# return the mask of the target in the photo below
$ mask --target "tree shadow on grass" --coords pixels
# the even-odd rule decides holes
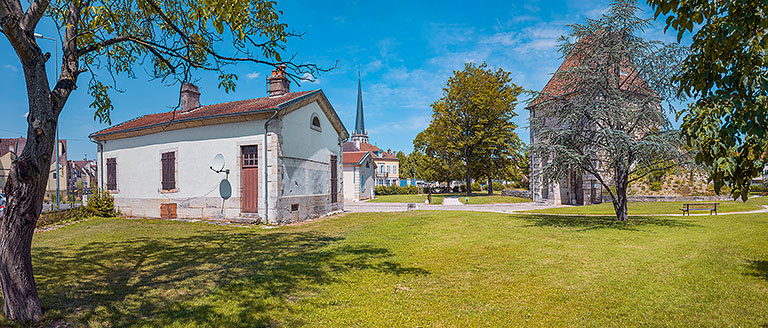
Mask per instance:
[[[37,282],[49,321],[77,319],[79,325],[121,327],[137,325],[155,327],[171,325],[221,327],[259,327],[304,324],[291,314],[295,302],[309,299],[320,286],[339,281],[340,274],[355,270],[372,272],[363,274],[423,275],[430,274],[424,269],[404,266],[391,260],[391,253],[385,248],[343,244],[341,238],[308,232],[296,233],[262,233],[251,231],[213,231],[182,238],[144,237],[112,242],[93,242],[79,248],[34,248],[33,255]]]
[[[748,271],[746,274],[763,279],[764,280],[768,281],[768,261],[762,260],[748,260]]]
[[[630,216],[627,222],[618,221],[615,216],[563,216],[542,214],[540,215],[521,215],[519,217],[531,223],[531,226],[544,227],[552,227],[575,228],[579,231],[583,231],[601,229],[610,229],[639,231],[642,227],[653,226],[684,228],[697,226],[689,220],[683,219],[676,219],[657,217]]]

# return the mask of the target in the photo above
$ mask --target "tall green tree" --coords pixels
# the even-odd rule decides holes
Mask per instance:
[[[609,11],[598,20],[589,19],[585,24],[570,25],[571,33],[561,38],[561,52],[566,61],[552,78],[559,87],[559,93],[539,94],[534,102],[535,116],[531,122],[536,141],[532,150],[537,158],[544,159],[541,171],[543,179],[550,182],[567,180],[574,177],[580,179],[584,173],[593,176],[610,195],[617,219],[627,221],[627,189],[630,182],[640,179],[652,172],[677,165],[682,155],[677,142],[680,133],[672,129],[661,104],[675,97],[677,87],[670,81],[684,50],[676,45],[644,40],[639,35],[652,21],[637,17],[638,8],[635,0],[617,0],[612,2]]]
[[[684,117],[681,129],[689,145],[696,147],[696,162],[708,166],[717,193],[726,185],[731,191],[733,197],[747,201],[751,179],[759,174],[768,161],[768,0],[723,0],[719,1],[697,0],[666,1],[662,0],[648,0],[649,4],[655,8],[655,16],[666,16],[666,28],[670,27],[677,31],[678,42],[686,32],[693,33],[691,51],[680,67],[675,79],[680,85],[680,92],[695,98],[695,102],[678,114]]]
[[[126,1],[94,0],[32,0],[23,4],[18,0],[3,0],[0,4],[0,32],[12,46],[23,69],[28,98],[27,137],[26,146],[11,166],[9,176],[4,190],[8,197],[7,209],[0,225],[0,281],[5,315],[12,320],[38,321],[42,313],[31,265],[31,243],[35,225],[40,214],[53,151],[58,119],[70,96],[78,87],[85,72],[87,91],[93,99],[94,120],[111,123],[110,114],[113,108],[109,96],[116,75],[134,76],[134,68],[140,67],[153,78],[160,79],[169,85],[190,81],[194,72],[209,71],[218,75],[219,87],[229,92],[235,88],[237,76],[226,71],[230,64],[263,64],[272,66],[287,65],[294,80],[306,73],[315,74],[318,70],[315,65],[300,65],[282,57],[288,38],[295,36],[279,18],[280,12],[272,0],[227,0],[221,1],[199,0],[148,0]],[[55,35],[61,54],[58,78],[51,86],[45,67],[52,55],[38,47],[35,31],[42,19],[50,20],[56,27]]]
[[[442,159],[449,163],[453,159],[459,159],[465,163],[464,176],[467,186],[471,186],[472,172],[479,176],[487,177],[499,173],[503,165],[521,146],[521,141],[514,131],[518,126],[511,120],[517,115],[514,111],[518,95],[524,90],[513,83],[509,73],[500,69],[493,71],[484,63],[479,66],[468,62],[462,71],[454,71],[443,90],[443,97],[431,105],[433,109],[432,119],[428,128],[418,134],[414,142],[415,147],[426,154]],[[467,194],[471,195],[471,188],[467,187]]]

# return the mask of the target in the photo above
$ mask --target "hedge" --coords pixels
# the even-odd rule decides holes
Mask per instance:
[[[119,212],[114,209],[114,198],[107,191],[101,192],[94,192],[89,198],[87,206],[72,207],[72,208],[41,213],[36,225],[37,228],[53,225],[65,223],[94,216],[109,217],[119,215]]]
[[[393,185],[389,186],[376,186],[374,190],[376,195],[392,195],[413,194],[419,194],[419,188],[416,186],[408,186],[402,187],[400,186]]]

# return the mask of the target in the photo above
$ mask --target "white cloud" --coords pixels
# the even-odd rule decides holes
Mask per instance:
[[[3,66],[3,68],[7,69],[14,73],[18,72],[18,68],[14,65],[7,64]]]
[[[314,77],[311,73],[307,72],[303,74],[301,79],[303,83],[304,82],[316,84],[320,84],[320,80]]]
[[[245,76],[250,80],[255,79],[260,77],[261,75],[261,73],[257,72],[254,71],[254,72],[249,73]]]
[[[23,117],[26,118],[28,117],[29,113],[30,112],[25,112],[27,113],[23,114]]]
[[[586,11],[585,16],[589,18],[596,19],[600,18],[603,14],[607,13],[610,8],[611,7],[597,7]]]

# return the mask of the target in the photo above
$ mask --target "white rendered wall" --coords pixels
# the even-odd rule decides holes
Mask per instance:
[[[225,160],[225,168],[231,169],[228,179],[232,187],[232,199],[226,201],[238,204],[227,204],[226,207],[233,205],[237,207],[236,213],[224,213],[228,216],[235,216],[239,214],[240,182],[240,146],[255,145],[259,147],[259,166],[260,170],[259,197],[259,213],[263,213],[263,163],[264,120],[223,124],[182,129],[129,138],[103,141],[103,156],[98,156],[99,169],[106,169],[105,161],[111,158],[116,158],[118,191],[112,195],[117,199],[176,199],[214,197],[219,197],[219,182],[228,176],[223,173],[215,173],[210,168],[215,155],[221,153]],[[168,193],[161,192],[161,154],[168,151],[176,151],[176,192]],[[156,214],[150,213],[146,216],[159,216],[159,206]],[[99,179],[106,179],[106,170],[103,176],[99,173]],[[100,186],[106,187],[106,181],[99,181]],[[270,132],[270,140],[275,135]]]
[[[351,165],[344,165],[343,172],[343,180],[344,182],[343,187],[344,201],[359,201],[359,198],[356,197],[355,191],[357,187],[356,180],[356,168]]]
[[[339,135],[317,102],[313,102],[303,107],[281,116],[282,126],[282,135],[283,183],[282,188],[285,196],[292,196],[330,194],[330,161],[331,155],[337,155],[337,172],[342,172],[342,155]],[[317,117],[320,122],[320,129],[311,128],[312,117]],[[339,175],[337,181],[337,191],[343,191],[343,175]]]

